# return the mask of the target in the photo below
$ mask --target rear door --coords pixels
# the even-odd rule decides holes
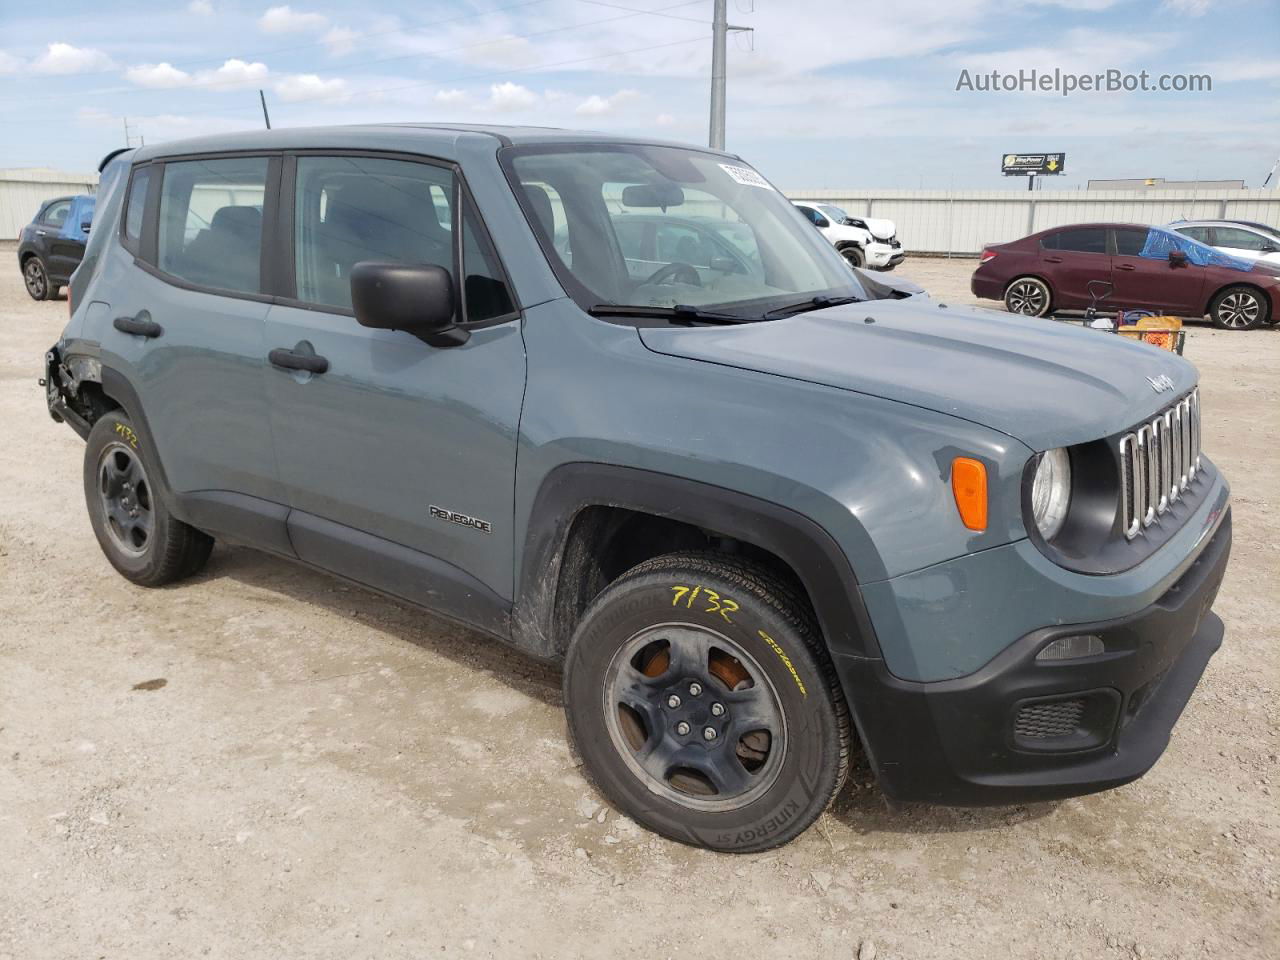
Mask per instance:
[[[1041,272],[1052,288],[1055,309],[1079,310],[1090,306],[1097,298],[1103,298],[1110,292],[1112,279],[1112,263],[1107,244],[1107,230],[1102,227],[1073,227],[1045,235],[1041,238],[1040,265]]]
[[[133,170],[118,242],[110,244],[105,280],[93,289],[111,296],[111,302],[91,302],[89,308],[108,317],[102,337],[103,365],[118,370],[138,394],[138,414],[145,418],[172,491],[201,502],[234,500],[249,510],[260,508],[248,500],[280,504],[281,497],[266,413],[263,329],[270,298],[263,280],[264,208],[270,205],[280,160],[263,154],[234,157],[182,158],[139,166]],[[283,512],[277,511],[278,533],[283,534]]]
[[[1113,266],[1114,291],[1108,306],[1118,309],[1137,309],[1171,313],[1178,316],[1201,316],[1204,306],[1202,296],[1205,280],[1205,268],[1188,260],[1175,263],[1166,257],[1142,256],[1151,231],[1141,228],[1118,227],[1112,230],[1114,251]]]
[[[320,373],[272,367],[267,372],[270,417],[281,474],[291,508],[289,531],[300,558],[352,579],[472,620],[466,605],[479,593],[511,599],[516,438],[525,383],[525,347],[507,282],[477,215],[452,165],[378,155],[336,154],[290,156],[284,179],[282,229],[292,269],[293,297],[270,308],[265,352],[274,348],[325,357],[328,369]],[[463,301],[459,310],[471,336],[462,346],[435,348],[407,332],[360,327],[353,314],[349,279],[352,266],[362,261],[433,263],[450,269]]]
[[[64,230],[71,221],[73,198],[62,198],[51,203],[40,213],[35,232],[52,282],[64,282],[80,261],[64,237]]]

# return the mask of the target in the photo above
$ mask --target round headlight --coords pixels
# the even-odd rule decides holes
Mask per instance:
[[[1061,447],[1044,452],[1040,457],[1033,480],[1031,495],[1031,507],[1034,521],[1042,537],[1049,540],[1060,531],[1066,518],[1071,496],[1071,476],[1070,461],[1067,451]]]

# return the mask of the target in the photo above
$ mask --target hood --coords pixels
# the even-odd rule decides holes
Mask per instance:
[[[1019,317],[978,308],[949,307],[925,298],[854,303],[777,320],[724,327],[640,328],[641,341],[654,352],[826,385],[923,407],[983,424],[1018,439],[1036,451],[1101,438],[1125,429],[1160,410],[1196,385],[1196,369],[1183,359],[1155,347],[1072,324]],[[1165,374],[1175,386],[1157,393],[1150,380]]]
[[[886,240],[892,239],[896,233],[896,226],[894,222],[886,219],[862,217],[860,220],[865,223],[868,231],[877,239]]]

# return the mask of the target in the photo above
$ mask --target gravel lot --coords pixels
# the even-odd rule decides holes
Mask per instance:
[[[80,439],[48,418],[36,377],[66,318],[66,301],[35,304],[24,295],[10,243],[0,245],[0,411],[11,441],[0,471],[0,959],[111,957],[636,957],[852,958],[1023,957],[1275,957],[1280,955],[1280,791],[1277,623],[1280,618],[1280,509],[1280,328],[1229,334],[1198,326],[1188,337],[1187,354],[1203,371],[1204,445],[1233,481],[1236,536],[1233,561],[1217,605],[1229,631],[1158,766],[1142,781],[1114,792],[1062,803],[975,810],[887,805],[864,768],[817,827],[783,850],[734,859],[661,841],[598,804],[567,749],[556,673],[423,613],[275,559],[219,545],[203,575],[176,588],[144,591],[116,576],[98,551],[82,504]],[[967,303],[971,260],[912,260],[899,270],[944,300]]]

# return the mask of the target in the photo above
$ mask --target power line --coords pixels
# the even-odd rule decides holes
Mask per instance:
[[[628,11],[637,14],[642,14],[704,25],[711,25],[712,21],[674,15],[662,12],[676,7],[668,7],[646,10],[598,0],[578,0],[578,2],[590,5]],[[683,6],[692,5],[692,2],[700,2],[700,0],[691,0],[690,4],[678,4],[674,6]]]
[[[691,5],[701,0],[684,0],[652,11],[635,11],[585,22],[558,26],[522,35],[505,36],[452,47],[423,51],[343,65],[340,69],[326,71],[333,76],[339,76],[352,71],[388,63],[458,52],[520,40],[534,39],[545,36],[633,18],[639,16],[659,14],[663,11]],[[137,94],[167,93],[173,90],[234,90],[244,85],[243,80],[223,80],[208,82],[197,82],[166,88],[140,88],[133,86],[102,88],[40,98],[28,98],[18,101],[0,101],[0,105],[24,105],[32,103],[53,102],[122,93]]]

